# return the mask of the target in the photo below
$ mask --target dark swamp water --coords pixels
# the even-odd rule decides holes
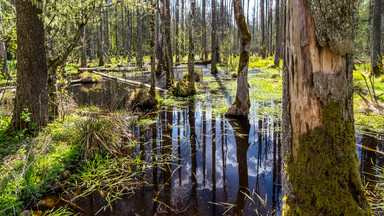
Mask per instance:
[[[105,211],[100,211],[98,215],[233,215],[241,212],[245,215],[281,215],[282,207],[282,195],[280,174],[281,166],[280,149],[281,145],[279,129],[280,125],[280,118],[272,114],[259,113],[260,108],[267,107],[276,110],[280,102],[272,101],[266,102],[252,101],[251,114],[248,119],[238,120],[229,119],[215,111],[215,107],[220,105],[214,98],[213,94],[208,93],[205,97],[186,102],[181,105],[167,106],[150,115],[155,122],[148,127],[142,128],[133,128],[136,137],[140,137],[140,143],[137,147],[137,152],[146,152],[143,156],[147,161],[156,156],[173,152],[176,156],[171,165],[171,171],[157,167],[152,168],[147,174],[147,178],[150,185],[140,188],[131,196],[124,196]],[[92,105],[111,110],[124,108],[127,99],[126,90],[127,86],[108,80],[96,85],[90,84],[72,87],[70,90],[73,94],[78,105]],[[357,153],[361,161],[360,172],[363,179],[376,180],[373,176],[365,174],[375,172],[372,170],[373,164],[384,165],[384,156],[373,151],[357,146]],[[363,132],[356,132],[357,143],[377,151],[384,151],[383,135],[372,134]],[[85,210],[81,215],[94,215],[106,204],[100,196],[96,195],[75,203]],[[228,104],[232,101],[234,94],[233,89],[223,94],[224,102]]]

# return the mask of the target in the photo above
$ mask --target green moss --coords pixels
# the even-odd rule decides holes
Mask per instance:
[[[365,198],[358,171],[359,161],[356,152],[353,121],[348,122],[344,121],[342,113],[342,108],[340,103],[331,103],[323,107],[322,115],[323,117],[323,126],[304,134],[299,137],[300,144],[297,157],[294,159],[289,156],[287,164],[287,175],[289,180],[292,184],[292,193],[294,196],[288,198],[285,204],[289,207],[284,209],[284,215],[370,215],[370,208]]]

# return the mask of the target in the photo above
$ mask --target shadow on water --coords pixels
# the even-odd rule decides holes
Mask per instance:
[[[154,166],[146,177],[149,183],[138,190],[131,196],[124,196],[105,211],[99,215],[220,215],[226,214],[233,215],[255,215],[259,213],[263,215],[281,215],[282,209],[282,194],[280,174],[281,166],[280,150],[281,152],[280,119],[272,115],[258,115],[258,109],[267,106],[274,108],[277,102],[262,102],[252,101],[251,114],[248,119],[238,120],[229,119],[221,114],[214,114],[212,110],[214,105],[206,101],[197,99],[182,107],[165,107],[151,116],[156,122],[146,128],[135,128],[135,135],[141,139],[137,149],[137,153],[144,152],[141,159],[156,162],[162,155],[172,153],[176,156],[172,164],[164,167]],[[85,91],[75,90],[74,94],[81,105],[111,106],[105,101],[110,101],[112,97],[124,95],[120,90],[112,89],[120,86],[105,81],[98,91]],[[360,171],[363,179],[366,173],[372,173],[372,164],[383,164],[384,156],[365,149],[358,147],[357,152],[361,162]],[[100,196],[96,195],[83,199],[75,204],[86,210],[82,215],[93,215],[106,204]],[[384,151],[384,143],[382,134],[381,140],[366,133],[357,133],[357,143],[377,150]],[[121,98],[121,104],[126,99]]]

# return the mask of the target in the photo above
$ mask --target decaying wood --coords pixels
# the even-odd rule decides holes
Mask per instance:
[[[142,85],[143,85],[148,88],[150,88],[150,85],[145,83],[131,80],[121,78],[107,74],[95,71],[92,71],[92,73],[94,73],[103,77],[114,80],[131,85],[133,85],[139,87]],[[163,92],[167,92],[167,90],[157,87],[156,86],[156,91]]]
[[[78,72],[86,72],[86,71],[90,72],[94,71],[103,72],[126,72],[137,71],[141,71],[144,69],[140,69],[137,67],[119,67],[107,68],[101,67],[97,67],[95,68],[77,68]]]

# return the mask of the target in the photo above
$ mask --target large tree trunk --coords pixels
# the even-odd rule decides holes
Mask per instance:
[[[266,50],[265,33],[265,28],[264,23],[265,25],[264,16],[264,1],[266,0],[260,0],[260,23],[261,37],[261,53],[262,59],[265,59],[266,57]]]
[[[335,0],[325,1],[313,0],[309,6],[305,0],[288,0],[286,8],[286,33],[283,81],[282,152],[282,173],[284,197],[284,210],[283,215],[370,215],[370,207],[366,200],[358,171],[359,161],[356,153],[354,127],[353,108],[353,60],[352,55],[354,42],[353,35],[355,2],[346,0],[340,1]]]
[[[203,30],[202,40],[203,58],[203,59],[205,62],[208,58],[207,39],[206,36],[207,29],[206,28],[206,0],[202,0],[202,32]]]
[[[5,43],[4,41],[0,41],[0,60],[1,72],[2,76],[8,79],[10,79],[11,78],[8,72],[8,67],[7,54],[6,50]],[[0,27],[3,28],[3,20],[2,13],[1,2],[0,4]],[[1,29],[0,31],[0,36],[4,35],[3,34],[3,32]]]
[[[251,105],[249,95],[249,85],[247,80],[249,59],[250,44],[252,36],[249,31],[245,18],[243,9],[241,5],[241,0],[233,0],[234,14],[240,37],[241,42],[240,43],[240,55],[238,72],[237,85],[236,99],[228,110],[226,115],[231,116],[245,116],[249,114],[249,109]]]
[[[48,121],[48,104],[47,81],[47,65],[44,41],[44,24],[40,17],[43,11],[30,1],[16,0],[17,24],[17,79],[17,87],[15,99],[15,102],[11,124],[11,131],[22,130],[25,128],[32,129],[35,127],[45,126]],[[41,5],[41,0],[35,1]]]
[[[275,67],[279,67],[280,63],[281,52],[282,44],[282,35],[280,21],[280,13],[279,8],[280,10],[280,4],[279,0],[276,0],[275,15],[275,21],[276,37],[275,52],[274,65]]]
[[[188,62],[189,82],[189,93],[191,94],[195,94],[196,92],[195,87],[195,83],[194,60],[195,53],[194,52],[195,48],[194,44],[195,26],[195,15],[196,5],[195,0],[191,0],[191,16],[190,21],[191,19],[191,25],[189,31],[189,51]]]
[[[374,75],[378,75],[380,72],[380,70],[378,62],[380,61],[381,53],[380,51],[381,47],[381,41],[382,33],[381,28],[382,22],[381,24],[382,4],[382,0],[374,0],[373,11],[372,26],[372,30],[371,51],[371,61],[372,71]]]

